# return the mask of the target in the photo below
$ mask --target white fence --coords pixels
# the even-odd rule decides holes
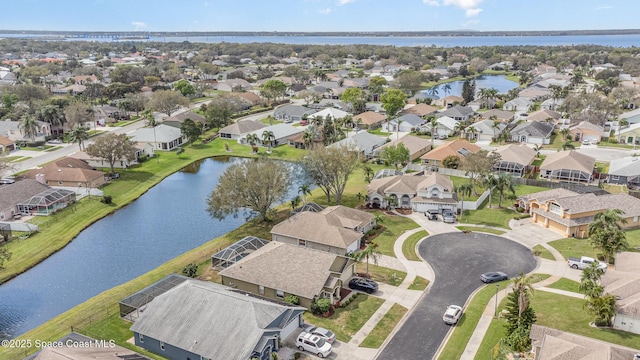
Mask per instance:
[[[488,198],[489,194],[489,190],[487,190],[475,201],[469,201],[465,200],[463,205],[461,200],[458,203],[458,207],[459,209],[470,210],[477,210],[484,201]],[[461,206],[464,205],[464,207]]]

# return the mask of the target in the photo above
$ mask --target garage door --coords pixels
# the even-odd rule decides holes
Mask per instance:
[[[295,332],[295,330],[299,328],[300,322],[300,315],[299,315],[292,319],[290,323],[285,326],[280,335],[282,340],[284,340],[288,338],[291,334]]]

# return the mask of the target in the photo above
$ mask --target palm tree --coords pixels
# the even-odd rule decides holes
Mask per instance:
[[[427,94],[432,98],[437,98],[438,96],[438,90],[436,86],[433,86],[427,90]]]
[[[588,298],[593,298],[601,296],[604,291],[604,289],[599,282],[602,276],[605,272],[605,270],[599,267],[599,262],[592,262],[589,266],[583,269],[579,286],[579,291],[583,294]]]
[[[442,89],[445,95],[445,98],[451,91],[451,85],[450,83],[446,83],[442,85]]]
[[[90,138],[89,137],[88,128],[84,127],[79,124],[77,124],[70,133],[69,136],[70,142],[77,142],[81,151],[85,150],[84,149],[84,141],[85,141]]]
[[[488,189],[490,194],[489,197],[490,201],[489,202],[489,208],[492,208],[492,200],[493,202],[492,194],[497,185],[497,178],[492,174],[488,174],[487,176],[483,177],[482,182],[484,187]]]
[[[315,133],[311,130],[307,129],[303,132],[302,136],[302,140],[306,149],[310,149],[312,148],[315,137]]]
[[[496,129],[497,131],[500,127],[500,125],[501,123],[494,118],[493,121],[492,128],[494,133],[494,137],[493,138],[495,142],[497,140]],[[494,116],[491,117],[495,117],[495,114]]]
[[[466,131],[469,141],[471,141],[475,138],[475,134],[477,134],[477,129],[474,127],[473,126],[469,126],[466,130]]]
[[[368,165],[366,165],[363,167],[363,171],[365,175],[365,180],[368,182],[370,182],[374,173],[372,168]]]
[[[499,192],[499,207],[501,207],[501,202],[505,196],[505,192],[507,191],[515,195],[515,184],[512,179],[512,176],[507,174],[499,174],[496,179],[496,188]]]
[[[605,257],[605,262],[609,263],[610,258],[618,252],[627,248],[628,244],[625,233],[622,229],[621,224],[627,224],[627,220],[623,217],[624,211],[619,209],[611,209],[596,214],[593,221],[589,225],[588,229],[591,242],[594,247],[601,250]]]
[[[263,131],[262,136],[263,145],[267,145],[268,147],[267,152],[269,153],[271,152],[271,148],[273,145],[273,141],[275,140],[275,136],[273,132],[274,131]]]
[[[431,131],[431,147],[433,150],[434,146],[435,134],[435,129],[439,124],[436,118],[432,116],[427,120],[429,120]]]
[[[260,140],[257,134],[253,133],[246,135],[246,140],[252,147],[252,149],[253,153],[257,153],[257,149],[256,145]]]
[[[519,276],[514,279],[513,287],[513,291],[518,293],[518,309],[519,311],[518,316],[520,317],[525,310],[529,307],[529,298],[530,294],[534,294],[535,292],[531,282],[531,276],[526,276],[521,272]]]
[[[153,131],[154,139],[154,157],[156,157],[156,162],[160,162],[155,152],[155,147],[159,145],[157,145],[156,131],[157,121],[154,115],[152,110],[146,109],[142,114],[145,120],[147,127],[152,127]]]
[[[460,196],[461,200],[461,219],[462,219],[464,212],[464,199],[466,196],[470,196],[473,191],[473,185],[470,183],[464,183],[454,188],[454,191]]]
[[[588,311],[596,316],[595,323],[600,324],[607,326],[611,326],[611,320],[615,315],[617,311],[617,301],[616,296],[608,293],[601,296],[594,298],[590,299],[588,303]]]
[[[540,144],[536,144],[533,148],[533,149],[535,153],[535,158],[538,159],[540,158],[542,147]]]
[[[300,196],[295,196],[290,202],[290,204],[293,212],[297,207],[298,207],[301,201],[301,200]]]
[[[310,185],[306,183],[305,183],[299,186],[298,193],[301,194],[303,204],[306,204],[306,197],[307,195],[311,195]]]
[[[567,137],[570,131],[568,128],[562,128],[560,131],[561,135],[562,133],[563,139],[565,142],[567,139]]]
[[[399,139],[399,128],[401,124],[404,121],[400,118],[396,118],[396,123],[397,121],[396,127],[397,139]]]
[[[29,114],[24,114],[21,119],[20,123],[18,125],[21,133],[25,137],[29,139],[34,142],[37,135],[39,131],[39,125],[37,119]]]
[[[621,131],[623,127],[625,127],[629,126],[629,122],[625,119],[622,119],[618,120],[618,142],[620,142]]]
[[[461,138],[463,136],[465,129],[465,124],[462,122],[457,122],[454,128],[454,132],[459,134]]]
[[[363,259],[367,260],[366,261],[366,274],[369,274],[369,261],[370,257],[373,260],[374,264],[378,264],[378,259],[381,253],[378,249],[378,245],[374,242],[370,242],[364,249],[354,254],[354,259],[359,262]]]
[[[567,149],[571,150],[575,149],[575,145],[569,140],[568,140],[564,142],[561,147],[563,151],[566,151]]]

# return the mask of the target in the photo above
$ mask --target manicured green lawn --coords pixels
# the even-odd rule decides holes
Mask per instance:
[[[407,311],[406,308],[398,304],[394,304],[391,308],[376,325],[373,330],[369,333],[360,346],[368,348],[379,348],[399,322]]]
[[[608,173],[610,164],[609,162],[604,162],[596,161],[595,163],[596,171],[600,172],[601,173]]]
[[[391,133],[390,132],[382,131],[382,129],[381,128],[377,128],[375,129],[366,131],[368,132],[375,135],[386,137],[391,135]]]
[[[564,238],[564,239],[556,240],[548,243],[562,254],[564,258],[586,256],[596,258],[600,251],[593,248],[589,239]],[[640,229],[634,229],[625,231],[626,236],[629,246],[627,251],[638,251],[635,249],[640,247]]]
[[[543,145],[544,148],[549,149],[562,149],[562,145],[564,144],[566,140],[564,140],[561,134],[554,134],[556,135],[551,135],[551,144],[547,145]],[[572,141],[571,143],[575,148],[579,148],[581,146],[581,142]]]
[[[338,340],[342,342],[349,342],[351,338],[370,318],[384,302],[384,300],[374,297],[362,294],[358,294],[354,300],[345,307],[337,308],[332,316],[328,318],[314,315],[309,312],[305,312],[303,316],[305,322],[328,329],[334,332]]]
[[[418,226],[414,221],[409,218],[401,216],[382,214],[383,219],[382,224],[385,228],[385,229],[380,235],[370,240],[378,245],[378,249],[382,254],[395,257],[395,254],[393,250],[394,244],[398,237],[408,230],[414,229]]]
[[[547,287],[557,289],[568,291],[576,293],[580,293],[579,288],[580,284],[576,281],[565,278],[560,278],[559,280],[547,286]]]
[[[408,237],[404,242],[402,248],[403,254],[408,260],[415,261],[421,261],[420,257],[416,253],[415,249],[416,245],[420,240],[428,235],[427,231],[422,230]]]
[[[44,145],[36,147],[28,146],[23,147],[19,148],[22,150],[35,151],[46,151],[49,149],[53,148],[53,146],[51,145]]]
[[[469,196],[465,196],[464,200],[474,202],[472,201],[477,201],[480,196],[481,195],[482,195],[485,190],[483,186],[476,184],[476,189],[477,195],[473,193]],[[455,176],[449,176],[455,188],[459,187],[461,185],[465,184],[470,183],[470,179],[468,178],[461,177]]]
[[[496,293],[496,289],[495,284],[490,284],[484,286],[481,290],[476,293],[469,303],[463,315],[458,323],[440,355],[439,359],[459,359],[464,351],[465,347],[473,332],[488,303],[493,300]],[[551,276],[547,274],[531,274],[531,283],[539,282]],[[512,282],[512,280],[498,282],[499,292]],[[497,342],[494,342],[492,346]]]
[[[544,247],[540,245],[536,245],[533,249],[534,253],[536,253],[542,258],[550,260],[555,260],[555,258],[551,252]]]
[[[416,276],[414,280],[410,286],[407,288],[410,290],[425,290],[426,288],[429,284],[429,280],[426,279],[419,276]]]
[[[373,262],[370,258],[369,262],[370,262],[368,266],[371,279],[381,283],[385,283],[394,286],[400,285],[407,275],[406,272],[379,266],[373,264]],[[357,264],[356,269],[358,273],[366,273],[366,267],[367,269],[366,261]]]
[[[481,227],[469,226],[456,226],[459,230],[464,231],[471,232],[475,231],[476,232],[482,232],[494,234],[498,235],[502,235],[506,232],[501,230],[490,228]]]

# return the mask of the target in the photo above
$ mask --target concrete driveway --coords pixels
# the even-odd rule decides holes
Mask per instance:
[[[378,359],[430,359],[434,357],[441,343],[451,328],[442,322],[442,315],[449,304],[464,305],[472,292],[483,285],[479,279],[481,273],[498,270],[505,272],[511,277],[515,277],[521,272],[528,273],[536,267],[536,261],[528,248],[510,240],[489,234],[472,232],[467,234],[460,232],[455,232],[430,236],[419,245],[419,253],[433,268],[436,277],[428,292],[422,298],[379,356]]]

